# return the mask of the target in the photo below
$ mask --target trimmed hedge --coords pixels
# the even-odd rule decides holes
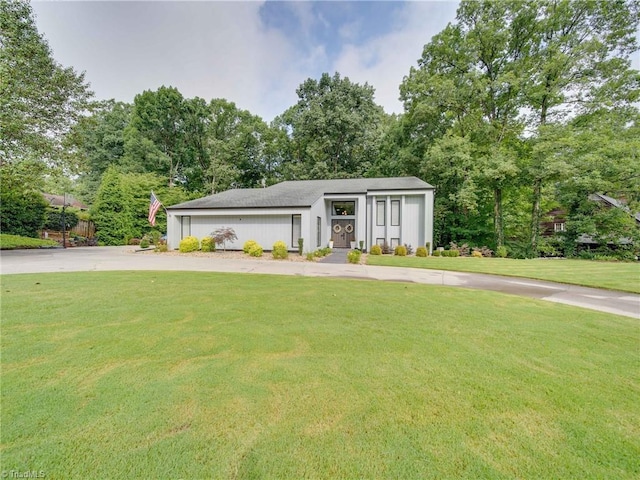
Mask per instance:
[[[287,259],[288,257],[288,251],[286,243],[282,241],[279,241],[275,242],[272,248],[272,254],[274,259]]]

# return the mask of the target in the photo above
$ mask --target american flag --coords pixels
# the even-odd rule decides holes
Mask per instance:
[[[150,201],[149,212],[148,216],[148,220],[152,226],[155,226],[155,220],[156,214],[162,204],[151,190]]]

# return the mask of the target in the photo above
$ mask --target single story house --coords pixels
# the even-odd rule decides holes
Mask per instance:
[[[304,240],[304,251],[308,252],[328,245],[331,240],[334,248],[352,248],[363,242],[365,248],[385,242],[392,247],[402,244],[416,246],[432,245],[433,229],[434,187],[416,177],[376,178],[287,181],[266,188],[248,189],[236,189],[167,207],[167,242],[170,249],[178,248],[180,240],[187,236],[206,237],[219,227],[232,227],[239,240],[225,246],[230,249],[242,250],[244,242],[253,239],[268,251],[277,240],[285,241],[291,250],[297,250],[299,237]]]

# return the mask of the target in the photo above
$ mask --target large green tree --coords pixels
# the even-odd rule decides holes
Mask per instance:
[[[30,3],[22,0],[1,0],[0,5],[0,131],[0,165],[12,164],[24,160],[38,161],[43,171],[55,167],[63,167],[65,154],[62,144],[64,137],[86,108],[92,94],[84,78],[84,74],[79,74],[69,67],[63,67],[53,59],[50,48],[44,38],[37,32]]]
[[[640,2],[636,0],[530,0],[513,4],[513,8],[535,12],[535,27],[527,39],[527,56],[522,60],[526,67],[526,81],[522,89],[525,100],[523,105],[529,113],[527,117],[529,130],[534,133],[548,129],[549,125],[562,125],[575,115],[606,106],[621,106],[638,100],[640,92],[640,76],[630,69],[630,55],[638,50],[636,34],[640,17]],[[531,235],[531,247],[535,251],[540,233],[541,206],[545,185],[560,180],[567,167],[558,158],[537,155],[532,157],[527,169],[528,181],[532,186]]]
[[[360,85],[342,77],[337,72],[332,76],[324,72],[319,80],[307,79],[297,90],[299,101],[284,113],[281,120],[290,130],[292,146],[291,151],[292,155],[286,175],[293,178],[330,178],[363,176],[377,158],[380,137],[378,127],[385,112],[374,102],[374,88],[367,84]]]

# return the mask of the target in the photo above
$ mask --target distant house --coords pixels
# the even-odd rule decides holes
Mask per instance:
[[[262,189],[235,189],[176,205],[167,208],[167,240],[169,248],[177,248],[181,239],[190,235],[200,238],[210,235],[217,227],[232,227],[239,239],[226,248],[241,249],[246,240],[253,239],[268,250],[278,240],[285,241],[291,250],[298,249],[298,238],[304,238],[304,251],[312,251],[332,241],[334,248],[350,248],[362,241],[367,249],[373,244],[386,243],[393,247],[402,244],[410,244],[415,247],[432,243],[433,223],[434,187],[416,177],[340,179],[330,180],[287,181]]]
[[[546,217],[546,221],[542,222],[541,234],[548,237],[558,233],[564,232],[566,228],[566,211],[561,208],[556,208],[547,213]],[[633,213],[629,210],[628,206],[621,201],[603,194],[594,193],[588,196],[589,200],[596,202],[602,205],[606,208],[618,208],[627,212],[635,218],[636,225],[640,227],[640,213]],[[578,237],[577,242],[584,245],[598,244],[591,236],[584,234]],[[628,239],[620,239],[620,244],[630,243]]]
[[[58,195],[46,193],[42,193],[43,196],[50,206],[55,207],[60,207],[64,206],[76,208],[82,210],[88,210],[87,206],[73,197],[69,195]]]

